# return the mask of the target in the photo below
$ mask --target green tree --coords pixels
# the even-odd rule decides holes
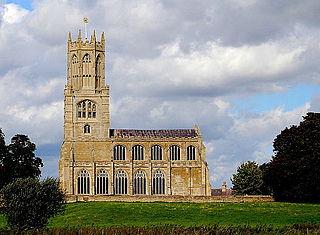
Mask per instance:
[[[5,144],[4,134],[0,128],[0,189],[2,188],[6,181],[5,167],[3,165],[3,161],[6,157],[8,155],[7,150],[7,146]]]
[[[11,182],[15,179],[19,178],[36,177],[40,176],[41,172],[40,167],[44,166],[43,165],[42,160],[38,157],[35,156],[34,152],[36,149],[36,145],[30,141],[29,137],[25,135],[16,135],[12,138],[9,146],[5,146],[4,141],[3,134],[1,131],[0,138],[0,151],[2,150],[0,157],[0,162],[2,178],[0,188],[4,185]]]
[[[253,161],[249,161],[245,163],[243,163],[238,167],[237,172],[231,179],[232,185],[233,183],[233,188],[232,188],[235,193],[235,194],[242,195],[258,195],[262,193],[261,191],[261,187],[263,184],[262,176],[262,172],[257,163]]]
[[[320,176],[319,172],[320,166],[320,113],[306,113],[308,114],[302,118],[304,119],[299,126],[294,125],[289,128],[284,129],[275,139],[273,144],[274,150],[274,155],[271,161],[268,165],[265,178],[267,183],[272,189],[275,199],[281,201],[320,201]]]
[[[7,220],[8,225],[12,228],[24,230],[27,229],[36,229],[45,227],[49,219],[50,218],[64,211],[65,207],[65,195],[59,186],[58,179],[48,178],[43,181],[39,181],[39,179],[33,178],[25,178],[23,179],[19,179],[4,186],[1,191],[4,208],[3,212]]]

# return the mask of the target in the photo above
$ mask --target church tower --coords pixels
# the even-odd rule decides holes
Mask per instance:
[[[64,141],[91,140],[103,140],[109,136],[109,128],[110,124],[109,111],[109,88],[105,83],[105,38],[103,32],[100,41],[97,41],[95,31],[90,40],[87,38],[82,39],[81,30],[79,33],[77,41],[72,41],[70,32],[68,37],[67,68],[67,84],[64,93],[65,100],[64,101]]]

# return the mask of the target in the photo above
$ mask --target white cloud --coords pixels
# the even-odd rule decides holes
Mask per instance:
[[[28,14],[28,10],[22,8],[15,4],[5,4],[3,7],[3,19],[4,23],[12,24],[17,23],[18,23],[22,20],[24,16]]]

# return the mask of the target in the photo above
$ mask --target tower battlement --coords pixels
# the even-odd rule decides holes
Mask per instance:
[[[74,41],[73,42],[71,33],[69,31],[68,38],[68,48],[69,50],[73,50],[81,48],[85,49],[86,48],[91,48],[104,49],[105,47],[105,36],[103,31],[100,38],[100,40],[98,42],[95,31],[93,33],[90,37],[90,39],[88,38],[82,37],[82,34],[80,29],[79,31],[77,39],[77,40]]]

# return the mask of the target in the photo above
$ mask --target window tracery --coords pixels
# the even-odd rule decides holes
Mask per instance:
[[[119,170],[117,174],[116,173],[115,186],[115,194],[127,194],[128,181],[126,172],[123,170]]]
[[[77,106],[77,117],[80,119],[87,119],[96,118],[96,104],[92,101],[88,100],[84,100],[80,102],[79,102]]]
[[[146,178],[145,174],[142,170],[138,170],[136,174],[135,173],[134,182],[134,189],[133,187],[134,194],[146,194]]]
[[[165,178],[163,172],[160,170],[158,170],[154,172],[153,177],[152,190],[152,194],[165,194]]]
[[[89,173],[85,170],[83,168],[78,175],[77,183],[78,189],[78,194],[89,194],[90,192],[90,177]]]

